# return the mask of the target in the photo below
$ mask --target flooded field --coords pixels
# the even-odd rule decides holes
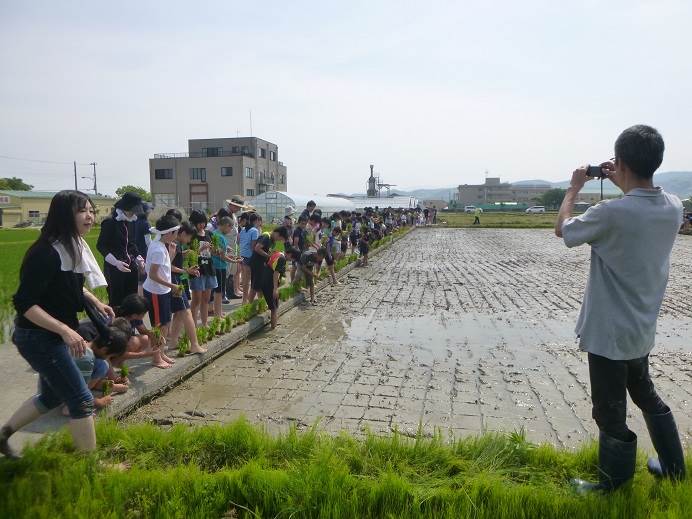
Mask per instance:
[[[303,306],[284,315],[277,330],[255,335],[169,393],[135,412],[130,421],[155,421],[159,424],[225,422],[242,415],[273,430],[283,430],[293,423],[302,428],[317,424],[331,433],[339,430],[385,432],[397,429],[413,436],[421,423],[426,435],[439,428],[446,434],[461,435],[486,431],[526,430],[530,440],[573,446],[597,432],[591,417],[586,358],[576,345],[573,330],[588,271],[589,249],[568,250],[547,230],[422,229],[404,238],[375,258],[369,267],[351,272],[343,285],[320,292],[317,306]],[[662,396],[675,411],[684,441],[689,441],[692,429],[690,412],[692,361],[689,345],[692,306],[687,302],[692,284],[692,239],[682,236],[675,246],[670,286],[662,310],[652,371]],[[630,404],[631,426],[642,434],[646,429],[637,410]],[[649,445],[647,435],[641,434],[643,446]]]

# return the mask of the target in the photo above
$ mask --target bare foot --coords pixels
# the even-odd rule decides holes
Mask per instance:
[[[190,349],[190,353],[195,354],[203,354],[207,353],[208,350],[200,347],[196,348],[192,348]]]
[[[161,359],[165,362],[169,363],[170,364],[175,364],[175,361],[162,352],[161,355]]]
[[[112,389],[113,393],[120,394],[127,392],[129,388],[126,384],[120,384],[114,383]]]
[[[171,367],[171,364],[166,363],[166,362],[161,360],[161,361],[152,362],[152,365],[155,367],[163,369],[167,369]]]

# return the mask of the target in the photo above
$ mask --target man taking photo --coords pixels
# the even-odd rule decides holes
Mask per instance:
[[[682,479],[685,474],[684,457],[675,421],[670,409],[658,396],[649,374],[649,353],[654,347],[657,318],[668,281],[670,254],[682,220],[682,204],[678,198],[653,185],[653,175],[663,160],[664,142],[657,130],[648,126],[638,125],[624,130],[615,142],[615,159],[596,168],[581,167],[574,172],[556,222],[555,232],[569,248],[585,244],[591,245],[590,273],[576,330],[582,350],[587,351],[593,404],[592,414],[599,428],[599,483],[573,480],[576,489],[583,494],[593,490],[613,490],[633,477],[636,459],[637,437],[626,425],[627,392],[642,412],[659,459],[649,459],[648,468],[655,476]],[[584,184],[599,174],[609,179],[624,192],[623,198],[604,201],[588,209],[583,215],[572,217],[575,201]]]

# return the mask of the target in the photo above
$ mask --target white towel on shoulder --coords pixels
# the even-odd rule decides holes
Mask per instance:
[[[58,253],[60,257],[62,271],[71,271],[84,275],[89,288],[94,288],[107,285],[106,279],[89,246],[83,238],[79,237],[76,244],[81,252],[77,265],[74,265],[69,253],[63,244],[57,241],[52,244],[54,248]]]

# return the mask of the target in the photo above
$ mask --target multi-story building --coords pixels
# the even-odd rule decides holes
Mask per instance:
[[[156,154],[149,160],[151,192],[155,206],[179,207],[189,210],[193,209],[212,210],[222,207],[225,200],[234,196],[253,197],[267,191],[287,191],[287,168],[278,158],[278,146],[265,140],[253,137],[205,139],[192,139],[188,141],[188,153],[164,153]]]
[[[532,204],[546,192],[552,188],[549,183],[531,184],[516,186],[510,183],[502,183],[500,178],[486,178],[484,184],[476,185],[460,185],[458,188],[458,199],[459,205],[475,205],[492,204],[506,202]]]
[[[538,203],[542,195],[554,188],[549,182],[521,182],[514,184],[501,182],[500,178],[486,178],[485,183],[478,185],[459,185],[456,200],[459,206],[470,205],[475,205],[479,206],[487,204],[508,203],[525,204],[532,205]],[[597,203],[600,199],[600,194],[595,191],[580,192],[579,202],[590,203]]]
[[[57,192],[51,191],[26,191],[0,190],[0,227],[8,228],[24,224],[30,224],[36,226],[42,225],[45,221],[51,201]],[[115,198],[98,195],[89,195],[95,207],[97,223],[109,215],[116,200]]]

